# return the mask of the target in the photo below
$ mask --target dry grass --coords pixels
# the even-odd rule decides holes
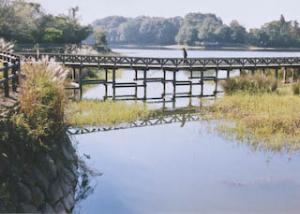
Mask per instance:
[[[210,119],[221,119],[220,121],[226,121],[219,126],[219,129],[228,136],[232,137],[240,141],[245,141],[247,142],[256,148],[261,148],[274,151],[291,150],[300,149],[300,114],[299,110],[300,102],[300,97],[291,95],[265,94],[252,95],[245,93],[239,93],[233,95],[227,96],[215,102],[208,110],[212,115]],[[229,121],[234,122],[234,125],[227,122]]]
[[[277,82],[275,78],[260,74],[257,74],[253,76],[251,75],[247,75],[228,79],[228,80],[222,82],[222,86],[226,94],[232,94],[238,92],[245,92],[254,94],[259,93],[269,93],[275,91],[277,88]]]
[[[19,95],[20,107],[20,113],[23,117],[19,117],[22,124],[28,126],[34,136],[38,137],[47,135],[50,133],[54,133],[62,128],[63,124],[65,97],[64,86],[68,71],[63,68],[58,64],[51,62],[46,59],[37,62],[35,61],[26,63],[22,67],[22,71],[21,90]]]
[[[143,105],[134,103],[130,104],[125,102],[116,102],[110,101],[102,102],[95,100],[85,100],[83,101],[70,103],[66,109],[66,123],[72,126],[83,126],[87,125],[91,126],[100,125],[113,125],[122,123],[127,122],[132,122],[138,119],[148,116],[149,110]]]
[[[2,38],[0,38],[0,51],[7,52],[12,52],[14,45],[15,44],[6,41]]]

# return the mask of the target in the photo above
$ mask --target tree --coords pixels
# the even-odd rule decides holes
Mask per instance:
[[[246,28],[240,25],[238,21],[235,20],[230,23],[231,36],[230,34],[230,41],[233,43],[240,44],[244,44],[247,40],[247,33]]]
[[[79,23],[76,14],[78,11],[78,7],[72,8],[72,16],[58,15],[60,16],[54,16],[50,14],[46,14],[43,10],[40,4],[32,3],[22,0],[0,0],[0,36],[8,40],[14,40],[19,43],[68,43],[79,43],[86,38],[93,32],[91,26],[84,26]]]
[[[98,46],[105,46],[107,45],[106,36],[105,32],[101,29],[95,29],[93,34],[95,41],[95,45]]]

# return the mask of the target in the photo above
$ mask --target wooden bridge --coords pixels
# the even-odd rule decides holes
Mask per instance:
[[[161,100],[165,101],[167,97],[171,97],[171,101],[181,97],[199,97],[214,96],[219,92],[218,84],[220,80],[223,80],[231,77],[231,73],[239,71],[241,73],[246,71],[253,74],[259,70],[263,71],[266,69],[273,69],[275,78],[278,78],[279,70],[282,69],[284,74],[283,79],[286,79],[288,70],[298,71],[300,67],[300,57],[278,57],[246,58],[165,58],[132,57],[120,56],[79,55],[57,54],[51,54],[43,53],[38,55],[30,53],[19,53],[23,60],[31,58],[41,58],[46,56],[62,64],[67,67],[71,68],[73,83],[68,89],[73,91],[74,93],[79,92],[81,98],[83,91],[83,85],[103,85],[103,99],[141,100]],[[9,66],[0,69],[0,72],[11,68],[12,76],[18,68],[20,59],[17,55],[9,55],[3,52],[0,57],[8,62]],[[161,84],[162,88],[161,96],[153,97],[149,97],[147,92],[149,85],[154,83]],[[116,76],[117,69],[123,69],[132,72],[133,79],[120,82]],[[96,69],[103,74],[103,79],[86,79],[84,73],[85,69]],[[214,90],[211,94],[204,93],[204,85],[208,83],[214,83]],[[123,95],[118,95],[118,91],[123,88],[129,88],[134,89],[131,94]],[[5,80],[0,80],[0,84],[5,84],[6,89],[9,80],[16,82],[13,76],[5,77]],[[178,79],[178,72],[189,72],[189,77],[185,79]],[[148,72],[156,69],[158,77],[151,77]],[[186,92],[179,92],[178,88],[183,86],[188,89]],[[167,86],[172,86],[172,92],[167,93]],[[220,77],[220,72],[224,72],[227,74]],[[110,72],[112,75],[111,79],[109,76]],[[193,93],[196,89],[197,94]],[[137,94],[143,94],[142,96]]]
[[[218,84],[220,80],[230,78],[232,71],[249,72],[253,74],[258,70],[273,69],[275,78],[278,78],[279,70],[283,68],[285,80],[288,69],[296,69],[300,68],[300,57],[274,57],[252,58],[189,58],[185,59],[181,58],[159,58],[137,57],[116,56],[80,55],[56,54],[31,54],[26,53],[21,55],[27,58],[40,58],[46,56],[68,67],[72,68],[75,87],[67,88],[74,91],[78,90],[81,98],[83,92],[82,88],[84,85],[95,84],[104,85],[104,100],[108,99],[137,100],[166,100],[166,96],[171,96],[171,100],[182,97],[198,97],[215,96],[218,92]],[[117,82],[116,73],[117,69],[125,69],[134,72],[134,77],[131,81],[121,82]],[[85,79],[82,71],[87,68],[96,69],[103,73],[104,79],[91,80]],[[162,92],[161,96],[155,97],[148,97],[147,92],[148,85],[155,83],[161,83],[162,87]],[[214,91],[209,94],[204,94],[204,85],[209,82],[214,82]],[[130,88],[134,89],[134,93],[127,95],[118,95],[118,90],[122,88]],[[177,74],[181,71],[189,72],[189,78],[184,80],[178,79]],[[148,76],[149,70],[155,70],[160,71],[161,76],[153,78]],[[177,88],[184,86],[189,90],[186,92],[178,92]],[[167,85],[171,85],[173,89],[172,93],[167,93],[166,90]],[[199,86],[199,94],[193,94],[193,88]],[[227,75],[220,77],[220,71],[225,71]],[[173,78],[168,78],[166,74],[171,72]],[[139,90],[143,90],[143,96],[138,96]],[[206,71],[213,71],[213,74],[205,75]],[[107,78],[110,71],[112,74],[112,79]],[[112,94],[108,93],[108,88],[112,89]]]

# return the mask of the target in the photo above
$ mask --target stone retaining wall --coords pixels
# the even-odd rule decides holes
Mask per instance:
[[[0,185],[0,212],[20,212],[33,213],[37,212],[42,213],[71,213],[75,204],[75,194],[78,175],[77,177],[78,162],[75,149],[73,147],[69,138],[66,134],[62,139],[50,148],[47,152],[43,152],[39,154],[34,158],[34,162],[29,164],[27,158],[24,158],[23,165],[19,165],[20,161],[18,163],[2,162],[0,168],[0,174],[4,175],[6,171],[14,167],[21,168],[21,174],[12,175],[11,180],[14,184],[13,187],[8,188],[2,187]],[[12,150],[19,150],[12,145],[11,144]],[[7,186],[11,185],[8,177],[8,182]],[[1,196],[1,190],[5,193]],[[27,151],[17,151],[23,153]]]

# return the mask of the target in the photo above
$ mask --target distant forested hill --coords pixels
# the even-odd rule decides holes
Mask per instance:
[[[125,44],[148,45],[168,45],[179,44],[196,45],[229,46],[250,45],[262,47],[300,47],[300,29],[297,21],[286,21],[282,15],[279,20],[264,24],[261,28],[248,30],[237,21],[235,20],[228,25],[224,24],[222,19],[213,14],[190,13],[183,17],[165,18],[141,16],[136,18],[127,18],[119,16],[113,16],[98,20],[93,23],[93,27],[97,29],[102,29],[106,34],[107,40],[109,44]]]
[[[102,28],[106,32],[107,38],[108,43],[117,44],[147,44],[168,45],[176,43],[174,35],[177,35],[181,24],[182,18],[178,17],[168,19],[155,17],[152,18],[143,16],[135,18],[128,18],[117,16],[111,16],[94,22],[93,25],[96,28]]]

